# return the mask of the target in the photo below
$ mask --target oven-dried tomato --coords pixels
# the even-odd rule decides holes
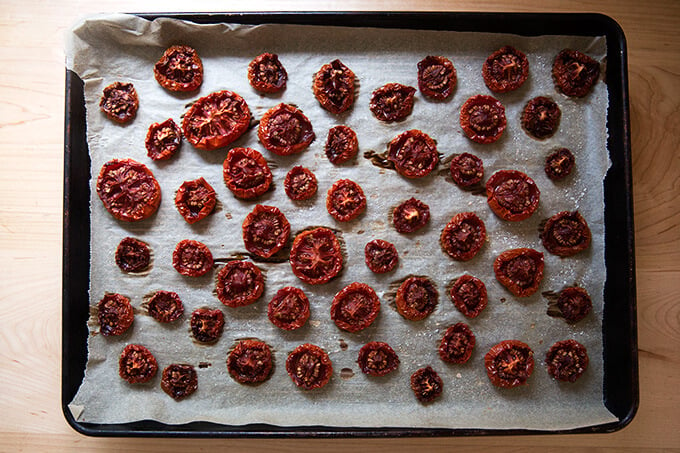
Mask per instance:
[[[256,384],[266,381],[271,375],[273,368],[273,356],[270,348],[265,342],[258,340],[240,340],[229,354],[227,358],[227,369],[232,378],[238,382],[244,384]]]
[[[586,348],[582,344],[570,338],[569,340],[559,341],[552,345],[546,355],[546,361],[548,373],[554,378],[561,381],[570,382],[574,382],[583,375],[587,368],[589,363],[589,359]]]
[[[385,273],[394,269],[398,263],[399,259],[397,249],[392,243],[380,239],[376,239],[366,244],[365,249],[365,263],[373,273]]]
[[[510,388],[526,384],[533,371],[534,365],[533,351],[528,345],[518,340],[506,340],[493,346],[485,356],[484,361],[488,376],[491,381],[495,386],[505,388]]]
[[[290,353],[286,361],[286,371],[297,386],[307,390],[323,387],[329,382],[333,372],[332,363],[327,353],[321,347],[307,343],[299,346]]]
[[[592,309],[592,301],[590,296],[584,288],[576,287],[569,287],[563,289],[559,294],[556,304],[561,313],[562,317],[569,323],[576,323],[585,317]]]
[[[302,166],[295,166],[288,172],[284,181],[284,188],[287,195],[291,200],[297,201],[306,200],[312,197],[317,192],[318,184],[316,177],[312,171]]]
[[[231,307],[239,307],[251,304],[258,300],[264,291],[264,278],[259,268],[251,262],[243,261],[230,261],[217,273],[216,286],[216,293],[219,300],[225,305]]]
[[[420,402],[425,403],[431,402],[441,395],[443,388],[443,382],[435,370],[428,366],[418,370],[412,374],[410,381],[411,387],[416,397]]]
[[[327,194],[326,205],[329,214],[338,221],[345,222],[352,220],[359,216],[366,208],[366,198],[360,186],[356,183],[348,179],[343,179],[337,181],[332,185]]]
[[[393,222],[396,229],[399,233],[412,233],[424,227],[430,219],[430,213],[429,206],[421,201],[414,198],[410,198],[395,208],[393,212]]]
[[[237,148],[230,149],[223,164],[223,175],[226,185],[236,197],[244,199],[250,199],[258,197],[267,191],[272,183],[273,177],[270,169],[262,154],[251,148]]]
[[[191,181],[184,181],[178,190],[175,197],[175,204],[179,212],[188,223],[192,224],[207,217],[213,210],[216,204],[216,193],[212,186],[202,177]]]
[[[248,129],[251,119],[251,113],[245,100],[239,95],[231,91],[224,90],[212,93],[195,101],[183,117],[182,127],[184,135],[191,144],[197,148],[207,150],[212,150],[226,146],[241,137]]]
[[[354,282],[340,290],[335,296],[331,306],[331,318],[340,329],[350,332],[357,332],[366,328],[372,324],[378,316],[380,309],[380,302],[378,297],[374,290],[368,285],[363,283]]]
[[[302,327],[310,317],[310,306],[308,298],[301,289],[289,286],[279,290],[268,304],[268,317],[271,322],[278,327],[285,330],[295,330]]]
[[[387,343],[375,341],[373,341],[366,344],[360,349],[357,362],[362,372],[371,376],[384,376],[397,369],[400,362],[398,355]]]
[[[544,139],[552,136],[557,131],[560,121],[561,115],[561,111],[558,105],[550,98],[539,96],[528,101],[523,111],[521,118],[521,124],[523,129],[532,137],[538,139]]]
[[[451,161],[450,166],[450,173],[453,180],[459,187],[466,188],[473,186],[481,182],[484,175],[483,161],[478,157],[469,153],[457,154]]]
[[[118,244],[115,254],[115,261],[117,265],[123,272],[136,273],[144,271],[150,266],[151,258],[151,252],[149,246],[144,242],[131,237],[126,237]]]
[[[356,133],[350,127],[343,125],[333,127],[329,130],[325,147],[325,153],[330,162],[337,165],[345,162],[353,158],[358,152],[358,141]]]
[[[486,231],[484,223],[474,212],[465,212],[454,215],[443,229],[440,238],[440,245],[445,252],[455,260],[462,261],[467,261],[473,258],[480,250],[486,239]]]
[[[178,294],[170,291],[159,290],[152,295],[148,302],[148,314],[161,323],[169,323],[177,320],[184,314],[184,306]]]
[[[192,313],[190,321],[190,326],[193,337],[199,342],[204,343],[213,343],[217,341],[222,334],[224,326],[224,315],[219,309],[199,308]]]
[[[303,232],[295,237],[290,254],[290,262],[294,274],[304,282],[310,284],[323,284],[334,278],[343,268],[343,258],[340,243],[331,229],[320,227]]]
[[[182,142],[182,131],[172,118],[170,118],[160,123],[153,123],[149,128],[145,140],[145,145],[148,157],[154,160],[163,160],[168,159],[173,156],[180,147]]]
[[[478,143],[487,144],[497,141],[501,136],[506,127],[505,107],[496,99],[490,96],[484,95],[477,95],[468,99],[462,107],[460,114],[460,124],[467,137]]]
[[[131,159],[113,159],[103,165],[99,174],[96,187],[97,193],[106,208],[116,219],[129,222],[142,220],[151,216],[157,209],[161,200],[161,188],[151,171],[146,166]]]
[[[529,63],[525,54],[511,46],[504,46],[490,55],[483,64],[482,73],[486,86],[492,91],[499,93],[503,93],[515,90],[522,86],[527,79],[529,74]]]
[[[524,173],[516,170],[499,170],[492,175],[488,180],[486,184],[487,201],[489,206],[496,215],[505,220],[512,221],[519,221],[527,219],[535,212],[538,207],[540,196],[540,191],[534,181]]]
[[[451,326],[447,329],[442,339],[438,350],[440,358],[446,362],[459,364],[466,363],[470,358],[476,342],[475,336],[467,324],[461,322]]]
[[[119,361],[119,376],[131,384],[145,383],[151,380],[155,375],[158,369],[157,361],[153,355],[146,347],[135,344],[130,344],[123,349]]]
[[[436,168],[439,162],[439,157],[434,140],[425,133],[419,130],[410,130],[400,134],[391,141],[388,146],[388,160],[395,164],[395,168],[400,175],[410,178],[420,178],[428,175]]]
[[[134,318],[134,312],[129,299],[123,295],[114,293],[115,294],[107,294],[98,302],[98,321],[100,325],[100,333],[105,336],[115,336],[123,334],[129,329],[133,322]]]
[[[314,76],[313,83],[313,91],[316,98],[322,107],[332,113],[338,114],[347,111],[352,105],[354,101],[355,82],[354,84],[355,74],[337,58],[336,60],[322,66]]]
[[[410,115],[412,111],[414,103],[415,88],[397,83],[389,83],[373,91],[369,107],[374,116],[380,121],[389,122],[401,121]]]
[[[258,132],[258,137],[263,146],[272,153],[283,156],[298,153],[307,148],[315,138],[315,135],[310,120],[304,115],[302,111],[292,105],[281,103],[267,111],[263,116],[259,123]]]
[[[577,97],[584,97],[589,93],[599,77],[600,71],[600,66],[598,62],[587,55],[575,50],[565,49],[560,52],[556,57],[553,64],[552,73],[556,89],[568,96]]]
[[[435,309],[438,303],[438,299],[439,295],[435,285],[429,278],[425,277],[412,276],[405,280],[399,287],[396,294],[396,307],[398,312],[405,318],[414,321],[422,320],[431,314]]]
[[[191,395],[196,391],[198,384],[197,374],[193,366],[186,364],[171,364],[163,370],[161,381],[161,387],[164,392],[177,401],[181,400]]]
[[[544,168],[546,175],[553,180],[561,180],[571,173],[575,165],[575,157],[569,149],[565,148],[559,148],[547,156]]]
[[[246,249],[250,252],[262,258],[269,258],[283,248],[290,236],[290,225],[284,214],[277,208],[273,206],[258,205],[246,217],[242,225],[243,238]]]
[[[493,266],[495,275],[498,281],[510,291],[514,295],[520,297],[527,297],[535,293],[543,277],[544,265],[543,253],[537,251],[529,248],[520,248],[507,250],[499,255],[495,260]]]
[[[186,45],[175,45],[167,49],[159,60],[154,66],[154,75],[159,84],[170,91],[179,92],[187,92],[196,90],[201,86],[203,79],[203,67],[202,62],[195,49]]]
[[[132,83],[122,82],[116,82],[104,88],[103,93],[99,105],[101,110],[107,117],[116,122],[121,123],[126,123],[132,120],[135,116],[139,106],[139,101],[137,93]]]
[[[421,92],[427,97],[438,100],[443,100],[449,98],[455,88],[457,81],[457,76],[455,68],[451,61],[447,58],[440,56],[427,56],[417,64],[418,72],[418,85]]]
[[[208,247],[204,244],[198,241],[185,239],[178,243],[173,253],[173,267],[182,275],[193,277],[199,277],[205,275],[213,266],[213,257]]]
[[[265,93],[275,93],[285,89],[288,77],[287,72],[276,54],[268,53],[264,53],[254,58],[249,64],[247,76],[251,86],[258,91]]]
[[[564,257],[571,256],[588,248],[591,241],[591,232],[585,220],[578,211],[563,211],[554,215],[546,222],[541,235],[541,239],[544,247],[552,254]]]
[[[457,279],[451,288],[449,294],[456,308],[464,315],[469,318],[474,318],[480,314],[483,309],[487,306],[488,300],[487,292],[485,284],[479,279],[468,274],[465,274]]]

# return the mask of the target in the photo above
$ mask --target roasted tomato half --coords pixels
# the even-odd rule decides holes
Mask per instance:
[[[226,146],[241,137],[248,129],[251,119],[251,113],[245,100],[239,95],[231,91],[224,90],[212,93],[195,101],[183,117],[182,127],[184,135],[191,144],[197,148],[207,150],[212,150]]]

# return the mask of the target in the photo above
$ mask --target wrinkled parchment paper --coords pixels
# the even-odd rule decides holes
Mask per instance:
[[[606,54],[605,39],[563,36],[523,37],[497,34],[280,25],[245,26],[225,24],[201,25],[169,19],[150,21],[127,15],[89,17],[75,26],[70,34],[67,63],[85,82],[88,142],[92,163],[90,304],[94,307],[107,291],[128,295],[136,311],[133,327],[121,337],[99,336],[96,318],[91,318],[86,377],[70,407],[80,422],[117,423],[148,419],[174,424],[200,420],[236,425],[258,422],[279,425],[325,425],[329,426],[566,429],[615,421],[603,404],[602,328],[604,264],[603,178],[609,166],[606,144],[607,88],[601,80],[586,99],[570,99],[556,92],[550,76],[553,56],[563,48],[576,48],[602,61]],[[316,224],[341,230],[347,250],[344,273],[325,286],[305,285],[292,274],[289,263],[258,264],[266,275],[266,293],[253,305],[235,309],[223,306],[213,293],[216,270],[201,278],[182,277],[172,268],[172,249],[185,237],[205,242],[218,260],[244,251],[240,224],[257,202],[236,200],[222,182],[222,164],[228,150],[201,151],[187,144],[168,162],[152,162],[146,155],[144,140],[149,124],[173,117],[178,123],[189,102],[223,88],[235,91],[246,99],[255,119],[280,102],[297,104],[311,120],[317,138],[305,152],[285,158],[263,150],[254,128],[230,146],[248,146],[260,150],[271,163],[275,188],[256,201],[281,208],[295,232]],[[520,169],[532,177],[542,191],[539,210],[523,222],[503,222],[488,209],[485,197],[461,190],[453,184],[444,164],[429,177],[410,181],[361,157],[367,151],[383,152],[392,137],[408,129],[421,129],[435,139],[444,157],[469,151],[484,159],[486,178],[499,169]],[[503,137],[492,145],[478,145],[465,138],[458,121],[460,107],[472,94],[490,94],[481,77],[481,64],[491,52],[508,43],[528,54],[531,76],[520,90],[495,96],[506,106],[508,126]],[[121,223],[107,213],[95,192],[96,175],[107,160],[130,157],[149,166],[162,187],[162,202],[156,215],[139,223]],[[402,123],[384,124],[374,118],[368,108],[371,92],[389,81],[417,86],[416,63],[426,55],[443,55],[454,61],[459,85],[450,100],[436,103],[417,93],[413,113]],[[529,298],[515,298],[493,278],[492,262],[501,251],[527,246],[545,252],[545,277],[538,292]],[[499,390],[488,381],[482,359],[491,346],[505,339],[521,339],[534,349],[536,366],[527,386]],[[181,43],[196,47],[205,67],[205,81],[198,92],[174,95],[157,85],[151,68],[168,46]],[[360,333],[340,331],[330,319],[329,309],[334,293],[355,280],[372,285],[383,303],[377,322]],[[591,249],[565,260],[544,251],[538,236],[539,223],[559,211],[579,209],[594,234]],[[338,57],[358,76],[356,103],[348,113],[336,116],[320,108],[311,91],[312,75],[324,64]],[[267,342],[275,352],[273,377],[259,386],[245,386],[229,378],[224,360],[237,339],[255,337]],[[469,262],[455,262],[443,253],[438,242],[442,228],[455,213],[474,210],[485,223],[489,238],[478,255]],[[295,387],[285,371],[285,360],[290,350],[308,341],[328,351],[335,369],[331,382],[322,389],[306,392]],[[423,322],[406,321],[393,309],[393,285],[409,275],[430,275],[441,294],[437,310]],[[302,329],[287,333],[270,324],[266,315],[267,303],[279,288],[290,285],[301,287],[310,298],[312,317]],[[550,379],[544,364],[545,353],[554,342],[569,338],[582,342],[590,352],[590,368],[575,385]],[[186,224],[173,205],[174,193],[182,182],[202,176],[218,191],[218,212],[193,225]],[[592,314],[574,326],[546,315],[547,301],[540,293],[576,283],[588,289],[595,305]],[[541,94],[554,98],[563,112],[558,133],[543,142],[531,139],[520,128],[520,112],[528,100]],[[369,202],[362,217],[346,224],[334,221],[325,209],[325,195],[333,181],[347,177],[361,184]],[[141,99],[135,121],[123,127],[106,119],[97,106],[103,88],[116,80],[133,82]],[[246,75],[249,60],[264,51],[277,53],[289,75],[287,90],[279,94],[262,96],[249,86]],[[448,283],[466,272],[481,278],[487,286],[490,304],[478,318],[468,320],[455,309],[447,294]],[[159,361],[159,374],[147,385],[129,385],[118,376],[118,357],[130,342],[147,346]],[[361,345],[373,340],[389,342],[401,359],[400,369],[381,379],[363,375],[355,362]],[[461,321],[471,326],[477,341],[471,360],[465,365],[445,364],[436,351],[446,327]],[[115,265],[114,252],[119,240],[131,235],[149,243],[153,251],[153,269],[142,275],[123,274]],[[329,127],[346,123],[358,133],[360,151],[357,159],[340,166],[331,165],[322,151]],[[172,363],[192,363],[198,371],[198,392],[178,403],[160,389],[160,370]],[[422,232],[400,236],[388,220],[392,207],[413,196],[430,205],[432,218]],[[224,334],[216,344],[207,346],[193,342],[189,332],[190,312],[204,306],[222,309],[226,322]],[[178,292],[185,306],[185,317],[170,325],[160,325],[141,308],[144,296],[161,289]],[[318,177],[320,191],[310,202],[294,203],[285,196],[282,179],[294,165],[308,166]],[[377,237],[393,242],[401,255],[398,269],[385,275],[375,275],[364,265],[364,245]],[[443,396],[430,405],[419,404],[408,386],[411,373],[425,365],[432,365],[445,382]],[[546,154],[560,145],[570,148],[577,158],[575,173],[561,183],[548,180],[542,168]]]

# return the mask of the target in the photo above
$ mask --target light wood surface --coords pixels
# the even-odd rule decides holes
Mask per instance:
[[[116,0],[52,0],[4,0],[0,5],[0,221],[0,383],[0,451],[109,451],[146,452],[243,450],[304,452],[365,449],[396,452],[417,450],[465,452],[497,447],[507,451],[614,451],[646,451],[680,449],[680,204],[676,199],[680,191],[680,1],[594,0],[565,1],[403,0],[367,2],[357,1],[261,1],[239,2]],[[628,40],[634,190],[640,368],[640,408],[633,422],[620,432],[604,435],[534,436],[477,438],[352,439],[336,440],[194,440],[87,438],[73,431],[65,421],[60,408],[62,210],[64,106],[64,34],[79,17],[93,12],[168,12],[185,11],[302,10],[545,11],[600,12],[613,17],[622,27]]]

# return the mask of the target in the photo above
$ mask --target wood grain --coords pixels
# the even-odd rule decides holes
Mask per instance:
[[[359,1],[261,1],[241,2],[118,0],[77,1],[5,0],[0,18],[0,139],[0,272],[3,284],[0,293],[0,371],[5,386],[0,394],[0,451],[108,451],[151,452],[235,450],[298,452],[354,450],[397,452],[418,450],[471,452],[493,447],[509,451],[668,451],[680,447],[680,319],[680,213],[680,73],[680,2],[673,0],[646,1],[628,0],[531,1],[411,0],[363,2]],[[194,440],[87,438],[73,431],[65,422],[60,409],[61,287],[64,77],[63,35],[78,18],[89,13],[108,11],[180,11],[188,7],[193,11],[294,10],[565,11],[606,13],[620,23],[628,39],[636,242],[641,404],[637,415],[629,427],[610,435],[537,436],[478,438],[267,440]]]

